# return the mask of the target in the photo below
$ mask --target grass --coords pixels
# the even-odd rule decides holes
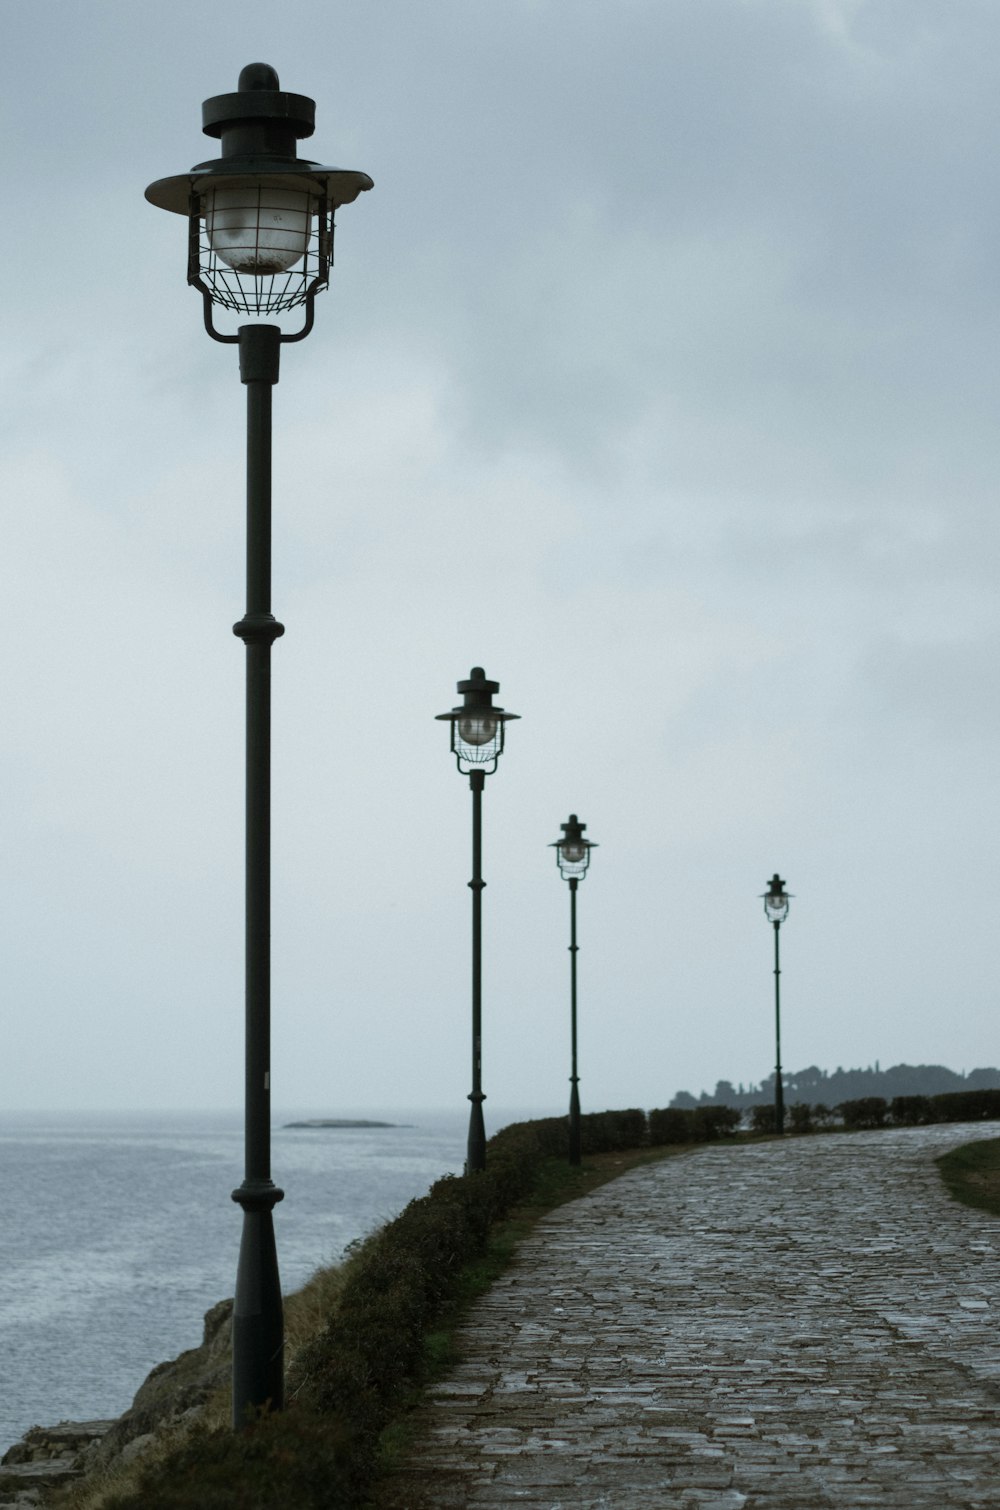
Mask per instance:
[[[231,1417],[231,1387],[227,1384],[211,1394],[194,1419],[182,1425],[161,1430],[139,1458],[112,1461],[105,1469],[92,1471],[82,1480],[70,1485],[53,1501],[55,1510],[101,1510],[113,1496],[135,1492],[140,1476],[154,1464],[163,1460],[195,1430],[211,1431],[228,1427]],[[319,1269],[300,1290],[284,1298],[286,1357],[290,1363],[300,1349],[325,1325],[343,1287],[345,1266],[340,1264]]]
[[[942,1178],[952,1198],[972,1207],[1000,1216],[1000,1137],[965,1144],[939,1157],[936,1161]]]

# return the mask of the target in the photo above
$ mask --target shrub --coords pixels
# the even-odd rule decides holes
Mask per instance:
[[[581,1150],[583,1154],[617,1151],[644,1146],[648,1140],[646,1112],[640,1109],[629,1109],[620,1111],[608,1111],[583,1115],[581,1119]]]
[[[845,1128],[859,1129],[864,1128],[870,1129],[884,1127],[888,1108],[885,1098],[879,1097],[864,1097],[841,1102],[837,1109],[842,1115]]]
[[[774,1133],[776,1129],[776,1114],[774,1105],[770,1103],[756,1104],[750,1108],[750,1121],[751,1131],[758,1134],[767,1134]]]
[[[313,1411],[296,1409],[264,1418],[237,1435],[227,1430],[195,1433],[163,1461],[144,1472],[137,1492],[113,1493],[104,1503],[108,1510],[290,1510],[332,1510],[362,1505],[367,1479],[343,1434]]]
[[[790,1128],[793,1133],[800,1134],[811,1133],[813,1129],[812,1109],[809,1104],[798,1102],[792,1105],[789,1109]]]
[[[933,1120],[951,1122],[983,1120],[1000,1117],[1000,1090],[983,1089],[939,1094],[930,1098],[933,1110]]]
[[[811,1115],[814,1128],[828,1128],[834,1125],[838,1120],[838,1113],[823,1103],[818,1103],[811,1107]]]
[[[903,1095],[892,1098],[889,1108],[889,1116],[892,1123],[898,1126],[912,1126],[923,1125],[936,1120],[931,1099],[924,1095]]]
[[[734,1135],[740,1124],[743,1115],[738,1109],[723,1105],[699,1106],[692,1111],[693,1135],[694,1141],[707,1142]]]
[[[694,1112],[690,1109],[671,1107],[670,1108],[651,1110],[648,1115],[648,1130],[649,1142],[655,1146],[689,1143],[695,1141],[693,1122]]]

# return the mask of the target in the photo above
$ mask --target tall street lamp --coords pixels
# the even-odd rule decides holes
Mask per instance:
[[[481,872],[481,804],[486,775],[494,771],[504,747],[505,724],[520,717],[493,705],[493,695],[499,692],[499,682],[487,680],[482,667],[472,667],[469,679],[457,682],[457,690],[463,697],[462,705],[435,717],[451,724],[451,750],[456,756],[459,772],[469,776],[472,795],[472,878],[468,884],[472,891],[472,1089],[468,1098],[472,1102],[467,1147],[466,1172],[481,1172],[486,1166],[486,1142],[483,1116],[481,1018],[481,894],[485,885]]]
[[[257,62],[241,70],[237,92],[211,98],[202,104],[203,133],[220,139],[222,156],[150,185],[145,198],[158,207],[188,217],[188,282],[202,294],[205,327],[214,340],[238,346],[241,381],[247,386],[247,610],[233,630],[246,646],[246,940],[245,1179],[233,1196],[244,1212],[233,1316],[233,1422],[241,1427],[254,1411],[283,1406],[283,1313],[271,1211],[284,1194],[270,1179],[270,658],[272,644],[285,630],[271,613],[271,400],[279,374],[279,345],[303,339],[313,326],[315,295],[327,286],[332,259],[334,211],[373,186],[365,173],[332,168],[296,157],[296,141],[314,133],[314,100],[281,91],[275,69]],[[217,330],[212,316],[216,308],[250,319],[231,334]],[[301,310],[300,328],[290,333],[260,318]]]
[[[774,932],[775,1020],[776,1047],[775,1090],[775,1132],[781,1136],[784,1131],[784,1108],[781,1059],[780,1008],[780,973],[779,940],[780,926],[788,914],[790,897],[784,890],[784,882],[776,871],[770,881],[768,891],[761,895],[765,904],[765,916],[773,924]]]
[[[568,882],[570,894],[571,1012],[571,1088],[569,1122],[569,1163],[577,1167],[581,1162],[580,1103],[578,1089],[577,1030],[577,964],[576,895],[579,881],[585,877],[589,866],[590,852],[597,844],[584,838],[583,831],[587,825],[580,822],[575,814],[570,814],[568,821],[560,825],[564,836],[552,845],[557,851],[556,859],[561,876]]]

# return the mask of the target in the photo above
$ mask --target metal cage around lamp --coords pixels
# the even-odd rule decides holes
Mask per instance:
[[[568,821],[560,825],[563,830],[563,838],[548,846],[555,848],[557,864],[563,880],[582,880],[586,874],[590,860],[590,851],[599,846],[594,842],[583,838],[583,831],[588,825],[579,821],[576,814],[570,814]]]
[[[212,186],[191,196],[189,216],[189,282],[207,294],[212,304],[239,314],[268,316],[304,305],[328,285],[333,245],[333,214],[322,183],[316,181],[311,188],[293,187],[270,178],[229,187]]]

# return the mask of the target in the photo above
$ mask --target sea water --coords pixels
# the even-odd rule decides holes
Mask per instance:
[[[242,1182],[242,1117],[238,1114],[6,1114],[0,1116],[0,1436],[0,1454],[31,1425],[121,1415],[151,1368],[200,1342],[203,1312],[233,1291],[242,1217],[229,1192]],[[464,1159],[467,1113],[364,1112],[357,1116],[403,1125],[366,1128],[289,1128],[282,1124],[318,1114],[314,1111],[276,1117],[272,1138],[273,1180],[287,1192],[274,1214],[282,1287],[286,1294],[300,1287],[319,1266],[338,1260],[347,1245],[392,1217],[445,1173],[460,1173]]]

